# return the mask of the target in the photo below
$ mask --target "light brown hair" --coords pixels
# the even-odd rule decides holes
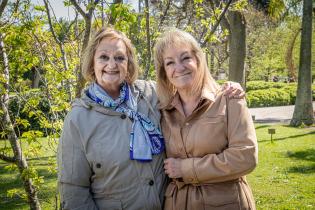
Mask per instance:
[[[165,50],[172,47],[179,47],[184,45],[190,47],[193,55],[196,57],[197,63],[197,70],[196,75],[194,79],[191,94],[196,95],[201,95],[203,88],[207,88],[209,91],[216,92],[219,87],[215,81],[210,74],[207,64],[205,56],[200,46],[197,42],[193,36],[188,33],[178,29],[174,28],[168,28],[158,39],[155,46],[154,51],[154,57],[155,67],[157,75],[157,92],[162,108],[168,105],[175,94],[177,90],[176,89],[167,78],[164,66],[164,60],[163,55]]]
[[[94,68],[94,58],[95,52],[100,43],[103,39],[116,39],[120,40],[125,44],[127,52],[128,62],[128,67],[127,72],[128,70],[126,81],[128,84],[132,84],[137,78],[138,76],[139,68],[136,56],[134,47],[131,42],[129,38],[126,37],[123,33],[116,30],[112,28],[103,28],[96,32],[96,33],[92,39],[90,40],[88,45],[84,52],[83,58],[82,61],[82,74],[85,79],[86,80],[90,82],[92,81],[96,81],[95,73]]]

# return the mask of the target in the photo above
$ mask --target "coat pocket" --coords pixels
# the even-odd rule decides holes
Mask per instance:
[[[211,207],[222,207],[224,210],[226,206],[230,209],[239,209],[239,199],[237,186],[237,182],[226,182],[224,183],[219,183],[201,186],[201,190],[205,206],[205,209],[209,209]]]
[[[225,118],[225,116],[224,115],[220,115],[218,116],[213,117],[209,116],[201,116],[203,117],[199,118],[199,122],[202,124],[212,124],[223,123]]]
[[[107,198],[102,197],[104,198],[94,198],[96,204],[99,210],[122,210],[122,202],[119,200]]]

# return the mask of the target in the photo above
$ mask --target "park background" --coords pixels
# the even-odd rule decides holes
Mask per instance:
[[[57,186],[56,151],[64,117],[71,107],[70,102],[79,95],[85,84],[80,74],[80,59],[90,37],[100,27],[112,26],[124,32],[134,43],[141,68],[140,79],[155,80],[155,73],[152,58],[152,51],[157,37],[165,27],[173,26],[192,33],[202,47],[206,55],[210,71],[220,84],[227,80],[238,81],[246,90],[246,100],[250,108],[294,105],[294,112],[288,121],[259,121],[254,117],[259,146],[259,165],[248,177],[258,209],[315,209],[315,137],[314,114],[312,103],[315,99],[315,86],[313,82],[315,75],[315,37],[311,35],[315,28],[312,23],[315,18],[315,2],[311,0],[173,0],[136,0],[132,1],[80,0],[51,1],[47,0],[0,0],[0,90],[1,94],[0,161],[0,209],[60,209]],[[274,129],[275,133],[271,137],[270,129]]]

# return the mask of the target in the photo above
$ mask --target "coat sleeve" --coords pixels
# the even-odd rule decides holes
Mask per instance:
[[[69,115],[65,119],[62,135],[59,142],[58,151],[58,182],[62,209],[66,210],[71,209],[81,210],[86,209],[97,210],[97,208],[90,193],[90,179],[92,172],[89,164],[86,158],[81,140],[79,131],[72,121]]]
[[[256,166],[258,159],[257,139],[253,122],[245,101],[244,99],[232,99],[227,101],[227,130],[228,146],[221,153],[215,154],[208,154],[203,157],[182,159],[181,164],[181,169],[183,173],[183,179],[185,183],[190,183],[194,184],[203,183],[211,183],[222,182],[236,179],[251,172]]]

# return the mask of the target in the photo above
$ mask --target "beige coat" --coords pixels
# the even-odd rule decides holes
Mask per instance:
[[[244,99],[229,99],[221,94],[215,95],[208,91],[203,91],[201,100],[198,106],[188,118],[184,117],[182,106],[178,95],[176,95],[171,104],[162,111],[162,128],[166,143],[166,147],[167,157],[181,158],[181,169],[184,175],[181,179],[173,179],[168,186],[165,196],[165,210],[190,210],[225,209],[229,210],[242,209],[255,209],[253,196],[244,176],[249,173],[255,168],[257,161],[257,144],[254,126]]]
[[[59,182],[62,205],[64,209],[97,210],[95,209],[108,210],[124,209],[131,210],[158,210],[162,209],[165,189],[167,185],[163,167],[164,154],[158,155],[154,155],[152,162],[141,162],[129,159],[129,137],[132,123],[130,119],[123,114],[109,110],[100,105],[96,104],[84,95],[82,98],[74,102],[72,109],[65,119],[63,131],[58,148]],[[134,86],[131,87],[131,91],[138,101],[138,111],[146,115],[158,126],[160,115],[157,109],[157,99],[154,88],[154,84],[142,81],[136,81]]]

